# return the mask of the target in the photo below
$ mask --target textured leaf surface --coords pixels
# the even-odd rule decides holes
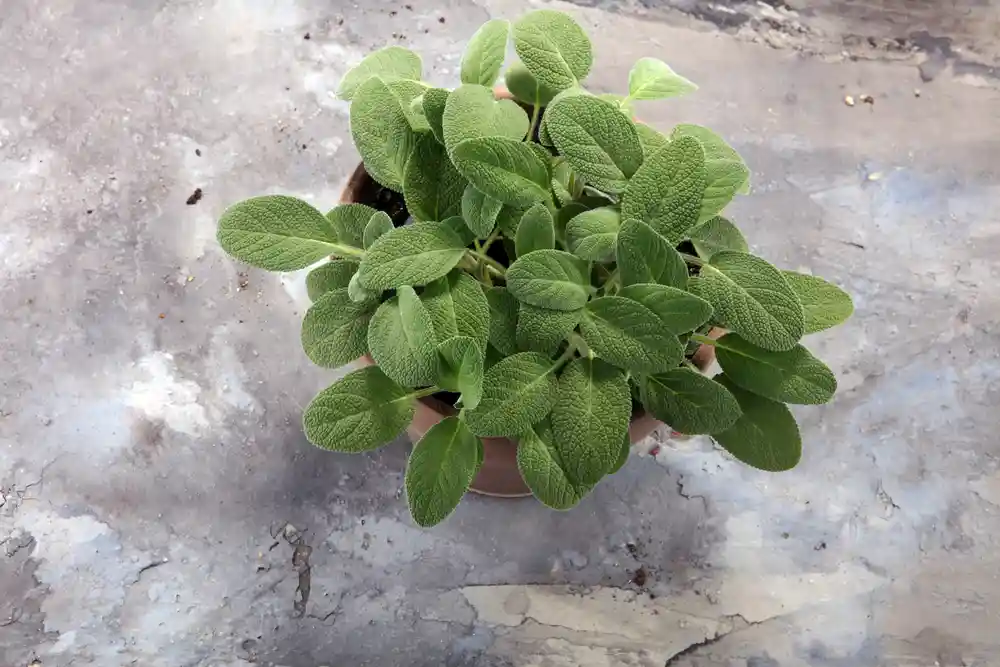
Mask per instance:
[[[854,308],[850,295],[835,285],[815,276],[783,270],[783,275],[797,295],[804,309],[804,329],[807,334],[822,331],[842,323],[852,315]]]
[[[472,37],[468,43],[461,62],[460,71],[460,78],[463,84],[477,84],[488,87],[493,86],[502,68],[506,53],[506,48],[510,25],[507,20],[493,19],[483,24]]]
[[[678,252],[661,236],[645,223],[637,220],[627,220],[622,225],[617,237],[616,250],[617,263],[623,285],[642,283],[655,283],[685,289],[688,282],[688,272],[686,264]]]
[[[583,212],[572,218],[568,223],[566,229],[567,247],[576,255],[584,259],[595,261],[607,261],[613,258],[615,254],[617,236],[620,228],[621,218],[618,211],[610,207],[602,207]]]
[[[420,300],[411,286],[399,286],[396,295],[379,306],[369,324],[367,338],[371,356],[388,377],[405,387],[420,387],[435,384],[437,364],[435,349],[437,345],[433,321],[424,304]]]
[[[675,335],[693,331],[708,321],[712,314],[713,309],[710,303],[686,291],[665,285],[638,283],[623,288],[618,295],[637,301],[655,313],[662,320],[662,325]]]
[[[302,269],[332,254],[336,249],[338,238],[331,224],[320,212],[305,202],[289,196],[271,195],[248,199],[229,207],[220,218],[217,235],[219,243],[226,252],[237,259],[257,267],[274,271],[289,271]]]
[[[537,499],[548,507],[558,510],[566,510],[576,505],[592,489],[592,485],[579,484],[570,478],[563,460],[554,444],[551,426],[544,422],[521,435],[517,451],[517,464],[522,477]]]
[[[339,205],[329,211],[326,216],[334,230],[340,243],[357,248],[364,248],[363,236],[367,223],[377,211],[367,205],[353,203]]]
[[[437,385],[443,389],[461,394],[461,406],[473,410],[481,400],[484,368],[484,356],[483,349],[474,339],[463,336],[456,336],[446,340],[438,345],[438,374]]]
[[[550,356],[555,353],[559,345],[576,326],[582,316],[582,310],[566,311],[554,310],[520,303],[518,314],[516,333],[517,347],[522,350],[538,352],[545,355]]]
[[[463,84],[448,95],[442,120],[444,142],[450,155],[456,147],[463,140],[488,137],[500,137],[520,142],[528,131],[530,122],[525,111],[513,101],[507,99],[495,100],[492,90],[483,86]]]
[[[461,271],[456,270],[444,277],[428,285],[420,296],[433,320],[438,342],[442,342],[453,336],[464,336],[472,338],[484,350],[488,339],[490,312],[486,297],[478,282],[473,278]]]
[[[480,436],[511,437],[525,432],[535,423],[543,419],[551,410],[556,398],[558,382],[554,375],[552,361],[538,353],[524,352],[506,358],[487,370],[484,376],[482,398],[477,408],[466,413],[467,421],[472,432]]]
[[[387,86],[397,99],[400,108],[406,117],[412,129],[420,135],[431,129],[423,113],[422,104],[422,96],[429,89],[429,85],[419,81],[402,79],[387,82]]]
[[[346,73],[340,83],[337,93],[338,97],[345,100],[351,100],[360,86],[372,77],[378,76],[384,81],[390,81],[404,79],[419,81],[422,77],[422,63],[419,55],[410,50],[397,46],[389,46],[370,53],[361,62]]]
[[[697,86],[685,78],[677,74],[665,63],[655,58],[646,57],[638,60],[629,74],[629,98],[636,100],[654,100],[681,96],[697,90]]]
[[[624,191],[629,178],[638,170],[643,161],[643,151],[633,122],[610,103],[588,95],[576,95],[562,98],[546,109],[547,129],[556,147],[585,181],[603,191],[617,193]]]
[[[435,140],[432,135],[425,133],[420,136],[407,164],[404,178],[403,189],[407,210],[416,220],[427,221],[440,221],[452,216],[460,214],[463,193],[466,187],[466,181],[457,171],[448,157],[443,146]]]
[[[524,213],[517,228],[515,239],[516,256],[520,257],[535,250],[552,249],[555,243],[554,219],[548,208],[542,203],[536,203]]]
[[[364,287],[359,279],[359,274],[355,273],[350,280],[347,288],[349,297],[353,302],[360,303],[376,299],[381,292],[375,291],[371,291]]]
[[[644,377],[640,384],[642,403],[651,414],[677,432],[688,434],[704,434],[724,431],[732,426],[740,416],[741,411],[735,397],[719,383],[687,368],[678,368],[665,373]]]
[[[706,162],[706,186],[699,215],[699,222],[708,221],[722,211],[749,180],[749,169],[741,162],[726,160],[713,160]]]
[[[744,161],[738,152],[734,149],[719,135],[713,131],[702,126],[691,124],[678,124],[671,133],[671,139],[676,139],[685,136],[693,137],[699,140],[703,147],[706,157],[706,163],[717,161],[736,161],[744,165]],[[749,191],[749,170],[747,177],[738,192],[744,194]]]
[[[478,190],[506,204],[525,208],[549,198],[550,175],[548,166],[528,144],[510,139],[499,137],[487,137],[476,139],[468,139],[456,145],[452,154],[452,159],[458,171]]]
[[[469,246],[476,237],[465,223],[464,219],[460,216],[453,216],[444,220],[442,224],[447,227],[457,235],[465,247]]]
[[[583,204],[578,201],[574,201],[557,210],[555,218],[555,228],[556,238],[565,246],[566,230],[570,221],[582,212],[589,210],[589,207]]]
[[[609,470],[608,475],[613,474],[619,471],[627,462],[631,449],[631,443],[627,429],[625,435],[623,438],[619,448],[618,458]]]
[[[462,216],[469,229],[479,238],[486,238],[493,230],[496,224],[497,218],[503,206],[503,203],[484,194],[469,184],[465,189],[462,197],[461,206]]]
[[[378,211],[371,216],[364,229],[362,241],[364,248],[368,248],[373,244],[376,239],[392,230],[394,226],[389,215],[382,211]]]
[[[540,250],[519,258],[508,267],[506,275],[508,289],[519,301],[541,307],[559,310],[575,310],[584,306],[589,296],[589,277],[586,263],[571,254],[556,250]]]
[[[622,215],[624,219],[642,220],[667,239],[670,244],[675,245],[685,238],[688,232],[697,225],[706,183],[706,175],[704,151],[696,138],[680,137],[647,158],[629,182],[622,197]]]
[[[552,90],[559,91],[574,86],[589,73],[593,60],[591,43],[582,28],[567,14],[552,10],[536,10],[526,14],[513,25],[513,36],[515,51],[525,66],[541,84]]]
[[[779,352],[763,349],[748,342],[736,334],[729,333],[716,341],[716,352],[719,363],[729,379],[746,390],[782,403],[807,404],[821,404],[831,401],[837,386],[836,379],[830,369],[800,344],[789,350]]]
[[[518,100],[529,105],[547,106],[555,96],[556,92],[539,84],[537,80],[527,69],[524,64],[518,61],[512,64],[505,74],[505,85],[509,92]]]
[[[306,287],[308,296],[312,301],[316,301],[325,293],[338,289],[346,288],[358,268],[358,263],[351,260],[336,259],[331,261],[312,270],[306,277]]]
[[[607,296],[593,300],[587,304],[580,326],[585,341],[598,356],[617,366],[638,374],[645,374],[663,372],[677,366],[683,357],[683,348],[677,338],[666,329],[658,316],[648,308],[633,300],[617,296]]]
[[[777,351],[792,349],[804,333],[803,308],[796,295],[780,271],[762,259],[749,254],[730,251],[721,251],[713,255],[711,263],[703,266],[697,279],[691,281],[691,291],[713,305],[716,316],[730,329],[755,345]]]
[[[428,527],[438,524],[453,512],[468,489],[479,467],[482,444],[469,430],[465,423],[457,417],[448,417],[430,428],[414,447],[408,462],[405,479],[408,506],[412,517],[419,526]]]
[[[716,216],[694,229],[690,235],[690,239],[699,257],[708,260],[717,252],[724,250],[729,250],[748,253],[748,244],[740,231],[732,222],[721,216]]]
[[[627,381],[622,372],[600,360],[590,359],[573,359],[563,370],[559,379],[558,395],[551,417],[555,445],[566,468],[569,478],[583,484],[593,484],[606,474],[618,459],[622,439],[627,432],[631,411],[631,399]]]
[[[364,284],[371,289],[384,290],[404,285],[425,285],[448,273],[465,255],[465,246],[462,240],[447,224],[440,222],[421,222],[397,228],[378,238],[368,250],[359,267],[359,273]]]
[[[414,411],[414,400],[411,394],[390,379],[377,366],[370,366],[352,372],[318,394],[305,409],[303,420],[306,438],[315,445],[328,450],[355,453],[371,450],[390,442],[402,433],[412,419]]]
[[[381,185],[397,192],[402,192],[406,164],[416,142],[416,135],[398,98],[384,81],[377,78],[370,78],[359,86],[354,95],[350,111],[350,121],[352,137],[369,175]]]
[[[774,472],[783,471],[795,467],[801,458],[801,439],[799,429],[789,409],[784,405],[741,389],[724,375],[715,378],[734,395],[740,406],[742,413],[738,420],[727,430],[712,434],[713,439],[740,461],[758,469]]]
[[[644,158],[648,158],[657,151],[669,143],[669,139],[663,134],[646,124],[637,122],[636,127],[637,132],[643,152]]]
[[[499,352],[506,356],[514,354],[517,350],[516,335],[519,305],[517,300],[506,288],[498,287],[486,289],[485,293],[490,310],[489,341]]]
[[[439,142],[444,143],[443,122],[443,116],[449,94],[448,90],[440,88],[430,88],[423,93],[422,100],[422,107],[424,115],[435,137]]]
[[[311,361],[320,366],[334,368],[344,365],[366,354],[368,350],[366,340],[368,326],[376,305],[372,302],[358,303],[351,301],[346,287],[322,294],[309,309],[303,319],[301,330],[301,340],[304,350]]]

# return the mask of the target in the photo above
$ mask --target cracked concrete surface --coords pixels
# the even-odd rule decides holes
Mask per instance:
[[[787,267],[817,271],[854,293],[858,312],[847,326],[809,341],[837,373],[842,390],[832,405],[798,411],[805,439],[804,462],[790,474],[767,475],[738,466],[700,439],[648,442],[626,468],[570,513],[553,513],[532,502],[471,498],[441,527],[427,532],[409,522],[402,493],[405,441],[364,456],[335,456],[308,446],[298,425],[303,404],[338,374],[311,367],[296,343],[305,299],[301,276],[276,276],[235,265],[213,243],[215,219],[228,203],[264,191],[285,191],[330,206],[357,160],[347,132],[347,107],[328,96],[343,72],[373,46],[395,39],[423,53],[431,81],[453,83],[461,42],[488,16],[515,16],[527,5],[509,0],[351,4],[269,0],[136,3],[6,0],[0,27],[6,57],[0,65],[0,179],[5,194],[0,226],[0,665],[196,666],[275,665],[631,665],[720,666],[989,665],[998,663],[1000,490],[995,407],[1000,399],[998,155],[1000,93],[985,76],[971,86],[946,69],[926,83],[916,68],[922,58],[832,62],[686,24],[572,7],[597,41],[594,90],[621,90],[636,57],[658,55],[702,86],[693,98],[640,107],[641,118],[661,127],[692,120],[719,129],[743,152],[755,173],[754,193],[733,207],[756,252]],[[873,94],[876,104],[846,107],[844,94]]]

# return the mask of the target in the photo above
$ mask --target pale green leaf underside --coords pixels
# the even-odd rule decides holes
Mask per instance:
[[[364,284],[371,289],[384,290],[404,285],[418,286],[427,284],[448,273],[462,259],[466,250],[461,238],[444,222],[421,222],[395,228],[377,239],[368,250],[359,267],[359,273]]]
[[[524,110],[514,102],[508,99],[496,100],[492,90],[483,86],[467,84],[459,87],[448,95],[442,119],[442,127],[445,145],[449,154],[453,153],[457,145],[464,140],[488,137],[499,137],[521,142],[529,128],[529,120]]]
[[[474,339],[464,336],[455,336],[439,344],[437,348],[438,370],[437,385],[447,391],[456,392],[461,395],[460,401],[463,408],[470,409],[477,407],[481,399],[484,368],[484,351]]]
[[[746,241],[739,229],[727,219],[721,216],[717,216],[710,219],[693,230],[690,235],[690,239],[701,259],[709,260],[717,251],[728,250],[747,253],[749,249]]]
[[[526,14],[513,25],[513,39],[516,53],[529,71],[541,84],[554,91],[559,91],[574,86],[589,73],[593,60],[590,40],[580,26],[567,14],[552,10],[536,10]]]
[[[306,287],[308,296],[312,301],[316,301],[325,293],[338,289],[346,288],[358,268],[358,263],[351,260],[335,259],[314,269],[306,276]]]
[[[565,464],[552,441],[551,427],[541,428],[536,427],[521,435],[517,451],[517,464],[522,477],[537,499],[548,507],[558,510],[566,510],[576,505],[592,489],[592,485],[581,485],[571,480],[567,472]],[[538,431],[543,431],[541,436]]]
[[[386,83],[376,76],[362,83],[354,95],[350,111],[350,121],[352,137],[369,175],[381,185],[397,192],[402,192],[406,164],[416,142],[417,135],[412,128],[407,113],[403,110],[399,97],[395,95]]]
[[[555,236],[553,216],[545,204],[538,202],[525,212],[518,225],[515,237],[515,246],[517,258],[535,250],[552,249],[555,243]]]
[[[375,240],[392,230],[394,226],[391,219],[388,214],[382,211],[378,211],[371,216],[364,229],[363,236],[363,244],[366,249],[371,247]]]
[[[584,259],[594,261],[608,261],[614,257],[618,232],[620,228],[621,220],[619,212],[615,209],[610,207],[602,207],[583,212],[573,217],[566,226],[566,233],[567,245],[573,254]]]
[[[554,310],[522,303],[519,307],[516,328],[516,335],[517,347],[521,350],[538,352],[547,356],[554,354],[570,332],[577,326],[582,315],[582,309],[571,311]]]
[[[706,180],[706,173],[704,152],[698,140],[690,137],[683,137],[671,142],[646,159],[627,185],[622,198],[622,219],[634,219],[646,222],[672,245],[679,243],[698,222]]]
[[[351,300],[347,288],[339,288],[321,295],[309,309],[303,319],[301,330],[301,340],[303,348],[310,360],[320,366],[334,368],[344,365],[366,354],[368,350],[366,339],[369,321],[376,306],[375,302],[357,303]]]
[[[647,283],[637,283],[623,288],[618,295],[637,301],[655,313],[660,319],[663,325],[671,334],[678,335],[693,331],[708,321],[712,314],[713,309],[710,303],[686,291],[669,286]]]
[[[367,341],[371,356],[388,377],[404,387],[417,387],[433,385],[436,379],[437,361],[435,352],[437,341],[432,319],[424,304],[420,300],[411,286],[399,286],[396,296],[381,304],[372,317],[368,328]]]
[[[469,430],[465,423],[458,417],[448,417],[430,428],[414,447],[409,459],[405,476],[405,483],[408,507],[415,522],[423,528],[438,524],[453,512],[467,491],[480,464],[481,443]]]
[[[809,334],[825,330],[844,322],[852,315],[854,308],[850,295],[840,288],[819,277],[790,271],[782,271],[783,275],[797,295],[803,306],[805,333]]]
[[[683,357],[683,349],[677,337],[667,330],[658,316],[648,308],[633,300],[617,296],[606,296],[588,302],[580,326],[581,332],[590,349],[608,362],[637,374],[645,374],[663,372],[677,366]]]
[[[440,143],[444,143],[443,122],[443,116],[449,94],[448,90],[440,88],[432,88],[425,91],[422,97],[422,107],[424,115],[435,137]]]
[[[533,305],[558,310],[577,310],[585,305],[589,295],[589,276],[585,262],[567,252],[555,250],[539,250],[517,259],[508,269],[506,274],[507,288],[519,301]]]
[[[372,291],[363,286],[359,278],[359,274],[355,273],[349,281],[347,289],[349,298],[354,302],[361,303],[372,300],[376,300],[380,293],[377,291]]]
[[[643,406],[657,419],[665,423],[674,431],[687,434],[704,434],[721,432],[731,427],[742,413],[734,396],[724,387],[713,380],[686,368],[678,368],[670,371],[643,378],[640,385]]]
[[[729,333],[716,341],[716,351],[718,362],[729,379],[746,390],[782,403],[807,404],[821,404],[831,401],[837,386],[836,379],[830,369],[800,344],[787,351],[777,352],[763,349],[748,342],[736,334]]]
[[[422,65],[420,56],[409,49],[397,46],[389,46],[370,53],[357,65],[348,71],[344,76],[338,88],[337,95],[342,99],[350,101],[359,87],[369,79],[376,76],[388,81],[403,79],[418,81],[422,78]]]
[[[452,159],[458,171],[478,190],[506,204],[526,209],[537,202],[549,200],[550,175],[548,166],[528,144],[503,137],[486,137],[464,140],[456,145],[452,153]]]
[[[654,100],[681,96],[697,90],[697,85],[677,74],[664,62],[654,58],[646,57],[638,60],[633,67],[629,75],[629,98],[636,100]]]
[[[713,439],[740,461],[759,469],[772,472],[784,471],[795,467],[801,457],[801,436],[793,416],[785,405],[743,390],[723,375],[715,378],[736,397],[742,411],[740,418],[727,430],[712,434]]]
[[[555,96],[556,92],[540,85],[533,75],[528,71],[524,64],[518,61],[512,64],[505,74],[505,85],[509,92],[518,100],[529,105],[547,106]]]
[[[431,128],[423,113],[422,102],[422,96],[430,88],[429,84],[414,80],[401,79],[386,82],[389,89],[397,99],[400,108],[406,117],[412,129],[421,135]]]
[[[422,293],[421,298],[431,316],[439,343],[455,336],[463,336],[471,338],[484,350],[488,339],[490,319],[489,305],[480,285],[474,278],[456,269],[444,277],[428,285]]]
[[[486,289],[485,293],[490,310],[489,341],[501,354],[506,356],[514,354],[517,350],[516,332],[517,328],[519,302],[506,288],[500,287]]]
[[[616,257],[623,285],[642,283],[656,283],[686,289],[688,281],[688,269],[680,254],[661,236],[645,223],[637,220],[625,220],[617,236]]]
[[[443,146],[429,133],[424,133],[419,137],[414,150],[407,164],[403,184],[403,192],[407,209],[414,219],[420,221],[441,221],[461,213],[461,202],[467,183],[454,167]]]
[[[506,48],[510,25],[507,20],[493,19],[483,24],[472,37],[468,43],[461,62],[460,71],[460,81],[465,84],[476,84],[489,87],[494,84],[502,68],[506,53]]]
[[[492,232],[495,227],[498,215],[503,207],[503,203],[479,191],[473,185],[468,185],[463,194],[461,204],[462,217],[470,230],[479,238],[486,238]]]
[[[523,433],[549,413],[556,399],[558,383],[553,373],[552,362],[545,356],[530,352],[524,352],[507,357],[487,370],[484,376],[482,397],[478,407],[466,413],[467,421],[472,432],[479,436],[510,437]]]

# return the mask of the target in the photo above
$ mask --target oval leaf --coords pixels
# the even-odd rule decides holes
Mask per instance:
[[[408,507],[415,522],[422,527],[428,527],[438,524],[452,513],[468,489],[479,467],[482,444],[458,417],[447,417],[430,428],[415,446],[409,458],[405,476],[405,483]]]
[[[639,59],[633,67],[629,75],[629,98],[636,100],[654,100],[681,96],[697,90],[697,86],[690,81],[674,72],[666,63],[654,58],[647,57]]]
[[[440,143],[444,144],[443,123],[443,116],[449,94],[448,90],[440,88],[430,88],[423,93],[422,100],[422,109],[425,117],[435,137]]]
[[[460,394],[461,408],[472,409],[478,406],[481,398],[484,367],[484,358],[482,349],[474,339],[463,336],[455,336],[439,344],[437,348],[438,374],[437,383],[442,389]]]
[[[741,162],[726,160],[715,160],[706,162],[706,183],[699,215],[699,222],[705,222],[717,215],[728,205],[749,179],[749,169]]]
[[[528,105],[543,107],[547,106],[555,96],[556,92],[539,84],[537,80],[521,62],[514,62],[505,74],[505,85],[508,91],[519,101]]]
[[[716,341],[716,351],[718,362],[729,379],[746,390],[782,403],[805,404],[821,404],[829,402],[835,393],[837,385],[836,379],[830,369],[800,344],[787,351],[777,352],[763,349],[748,342],[736,334],[727,334]]]
[[[371,217],[376,214],[377,210],[366,205],[355,203],[348,203],[339,205],[329,211],[326,216],[334,230],[340,243],[357,248],[364,248],[363,238],[364,230]]]
[[[462,259],[466,250],[462,239],[444,222],[420,222],[394,229],[377,239],[368,250],[359,267],[359,273],[365,286],[374,290],[385,290],[404,285],[425,285],[447,274]]]
[[[507,20],[493,19],[483,24],[471,38],[461,61],[460,78],[463,84],[476,84],[489,87],[493,86],[499,74],[504,62],[510,25]]]
[[[574,86],[589,73],[593,60],[591,43],[583,29],[567,14],[552,10],[536,10],[526,14],[513,25],[513,35],[515,50],[525,66],[541,84],[554,91],[559,91]]]
[[[669,332],[655,313],[638,302],[620,296],[605,296],[587,303],[580,327],[584,339],[593,352],[608,362],[637,374],[647,374],[667,371],[677,366],[683,357],[683,348],[677,337]]]
[[[643,151],[644,159],[649,157],[657,151],[669,143],[669,139],[663,134],[649,126],[640,122],[636,122],[636,129]]]
[[[715,216],[691,232],[690,239],[699,257],[709,261],[716,252],[724,250],[729,250],[748,253],[748,245],[740,230],[731,222],[722,216]]]
[[[483,395],[477,408],[465,414],[471,431],[479,436],[512,437],[527,431],[533,424],[543,419],[550,411],[556,398],[558,383],[554,375],[552,361],[538,353],[524,352],[505,358],[486,371],[483,382]]]
[[[448,96],[442,119],[442,126],[445,147],[450,155],[456,147],[463,140],[488,137],[500,137],[520,142],[527,133],[530,123],[525,111],[510,99],[495,100],[492,89],[477,85],[463,85],[451,92]]]
[[[789,271],[782,271],[783,275],[797,295],[803,306],[804,312],[804,325],[806,334],[819,332],[842,323],[852,315],[854,308],[850,295],[835,285],[815,276]]]
[[[623,285],[642,283],[655,283],[685,289],[688,282],[688,269],[680,254],[661,236],[645,223],[635,220],[627,220],[622,225],[617,237],[616,250],[617,263]]]
[[[466,186],[466,181],[456,170],[447,155],[443,146],[436,141],[432,135],[424,133],[420,137],[406,167],[403,186],[403,191],[407,209],[414,219],[421,221],[440,221],[461,213],[462,196]]]
[[[309,309],[303,319],[301,330],[301,342],[308,358],[319,366],[335,368],[351,362],[367,353],[367,329],[376,305],[374,302],[357,303],[351,300],[346,287],[322,294]]]
[[[313,270],[306,276],[306,287],[308,296],[313,302],[326,293],[338,289],[347,288],[358,267],[358,263],[351,260],[335,259]]]
[[[461,207],[462,217],[470,230],[479,238],[486,238],[495,228],[497,218],[503,206],[503,203],[484,194],[471,185],[467,185],[462,196]]]
[[[488,301],[479,284],[475,279],[461,271],[454,271],[446,276],[430,284],[424,289],[421,298],[427,309],[433,322],[438,341],[443,342],[454,336],[464,336],[472,338],[484,350],[489,336],[490,314]]]
[[[543,203],[536,203],[524,213],[517,228],[515,239],[515,246],[517,258],[535,250],[552,249],[555,243],[553,215]]]
[[[511,264],[506,273],[507,288],[519,301],[533,305],[558,310],[577,310],[586,304],[589,294],[589,273],[585,262],[567,252],[555,250],[539,250],[519,258]]]
[[[741,410],[734,396],[724,387],[712,379],[686,368],[678,368],[667,372],[645,377],[641,380],[640,387],[642,403],[647,411],[675,431],[686,434],[698,434],[717,433],[730,428],[740,416]]]
[[[397,192],[401,192],[407,162],[415,144],[417,136],[398,98],[384,81],[374,76],[361,84],[354,95],[350,110],[350,121],[352,137],[369,175],[381,185]]]
[[[391,219],[388,214],[382,211],[377,211],[369,220],[364,229],[363,236],[363,242],[364,248],[368,249],[378,238],[392,230],[394,226]]]
[[[457,144],[452,154],[452,159],[458,171],[478,190],[504,203],[519,207],[529,207],[535,203],[548,200],[550,179],[548,166],[528,144],[503,137],[487,137],[475,139],[468,139]]]
[[[741,389],[723,375],[716,379],[734,395],[740,406],[742,413],[738,420],[727,430],[712,434],[713,439],[737,459],[753,467],[766,471],[777,472],[792,469],[801,459],[801,436],[793,416],[786,406]]]
[[[521,435],[517,450],[517,464],[522,477],[537,499],[548,507],[558,510],[566,510],[576,505],[594,487],[577,483],[570,478],[565,464],[553,442],[551,427],[543,422]]]
[[[350,101],[359,87],[372,77],[379,77],[384,81],[390,81],[404,79],[419,81],[422,77],[422,65],[420,56],[409,49],[397,46],[389,46],[370,53],[361,62],[346,73],[338,86],[337,96],[344,100]]]
[[[517,352],[516,334],[518,318],[518,301],[506,288],[498,287],[486,289],[485,293],[490,310],[489,341],[502,355],[509,356]]]
[[[547,355],[553,355],[570,332],[577,326],[582,315],[582,310],[562,311],[543,308],[522,303],[518,312],[516,333],[517,347],[521,350],[538,352]]]
[[[437,364],[435,352],[437,341],[431,315],[410,286],[399,286],[396,296],[381,304],[372,316],[367,335],[368,347],[373,359],[389,378],[406,387],[428,386],[435,383]]]
[[[671,133],[671,140],[686,136],[693,137],[699,140],[705,152],[706,164],[716,161],[733,161],[745,164],[744,160],[737,151],[733,148],[719,135],[713,131],[702,126],[691,124],[678,124]],[[749,171],[747,171],[747,178],[738,191],[741,195],[749,192]]]
[[[712,304],[683,290],[663,285],[640,283],[624,287],[618,295],[637,301],[651,310],[661,319],[662,323],[672,334],[677,335],[693,331],[708,321],[713,312]]]
[[[583,212],[572,218],[568,223],[566,229],[567,245],[574,254],[584,259],[595,261],[609,261],[614,257],[618,232],[620,228],[620,215],[618,211],[609,207],[602,207]]]
[[[359,279],[359,274],[355,273],[350,280],[347,289],[349,298],[354,302],[361,303],[371,300],[375,300],[380,293],[376,292],[370,291],[362,285]]]

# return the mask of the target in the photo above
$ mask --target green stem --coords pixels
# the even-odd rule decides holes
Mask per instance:
[[[695,333],[691,333],[690,339],[700,343],[712,346],[716,346],[717,342],[715,339],[710,338],[710,337]]]
[[[499,237],[501,232],[498,227],[488,236],[483,244],[481,249],[477,250],[485,254],[494,241],[496,241]]]
[[[362,249],[340,244],[328,244],[331,249],[331,255],[342,258],[355,258],[360,259],[365,256],[365,251]]]
[[[442,390],[438,387],[437,385],[417,390],[410,394],[410,397],[417,399],[429,396]]]
[[[469,249],[467,252],[490,267],[501,276],[505,275],[506,268],[500,263],[486,255]]]
[[[683,259],[687,262],[696,266],[703,266],[708,262],[696,256],[686,253],[679,253]]]
[[[617,267],[608,277],[602,287],[606,295],[617,293],[617,289],[620,281],[620,271]]]
[[[553,370],[560,368],[563,364],[572,359],[578,350],[571,342],[563,353],[554,363]]]
[[[537,95],[536,97],[536,101],[533,108],[532,116],[529,130],[527,136],[527,141],[531,142],[534,141],[534,137],[540,117],[540,110],[541,108],[538,102]]]

